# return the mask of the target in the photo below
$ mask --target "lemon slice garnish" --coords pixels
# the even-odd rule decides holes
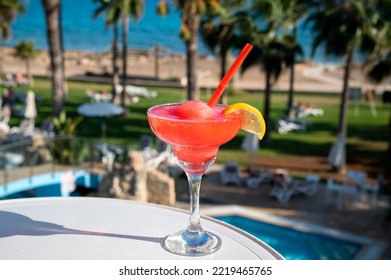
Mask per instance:
[[[228,106],[221,112],[225,115],[240,111],[242,112],[243,116],[243,120],[241,128],[242,129],[248,132],[258,135],[258,139],[262,139],[266,131],[266,126],[265,121],[262,115],[259,110],[252,106],[248,104],[244,103],[237,103]]]

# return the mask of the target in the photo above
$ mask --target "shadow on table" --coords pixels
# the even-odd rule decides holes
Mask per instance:
[[[155,237],[139,236],[129,235],[110,233],[90,231],[80,230],[67,228],[57,224],[53,223],[46,222],[33,220],[23,215],[11,212],[5,211],[0,211],[0,219],[1,223],[0,232],[0,238],[14,236],[18,235],[35,236],[40,236],[60,234],[74,234],[109,237],[130,239],[137,240],[152,242],[161,243],[164,238]]]

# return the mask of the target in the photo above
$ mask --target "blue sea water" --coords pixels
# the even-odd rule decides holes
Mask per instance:
[[[104,18],[104,14],[94,20],[93,14],[98,5],[91,0],[62,0],[63,14],[63,26],[64,48],[68,50],[93,51],[98,52],[105,51],[109,51],[112,38],[112,29],[105,29]],[[180,18],[180,12],[173,9],[172,8],[168,16],[162,17],[156,14],[156,6],[159,0],[147,0],[144,15],[140,18],[138,22],[131,21],[129,25],[128,42],[129,48],[147,50],[158,44],[168,49],[170,53],[185,54],[185,43],[179,38]],[[47,49],[46,25],[43,8],[40,0],[24,0],[27,8],[26,13],[18,16],[12,26],[13,37],[2,44],[6,46],[13,46],[22,40],[32,40],[36,48],[41,49]],[[300,27],[298,31],[299,41],[303,48],[305,60],[309,58],[312,39],[310,31]],[[316,62],[327,63],[337,63],[341,62],[341,58],[337,58],[329,57],[325,58],[320,49],[311,60]],[[212,55],[200,39],[199,42],[199,54]]]

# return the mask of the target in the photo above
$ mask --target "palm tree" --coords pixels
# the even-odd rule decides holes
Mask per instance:
[[[377,45],[377,50],[368,60],[366,65],[368,70],[367,73],[368,77],[373,81],[377,83],[381,83],[388,78],[391,78],[391,24],[387,24],[380,32],[378,37],[382,39]],[[389,123],[389,135],[388,152],[391,156],[391,116],[390,114]],[[381,9],[390,12],[384,16],[391,20],[391,4],[389,1],[388,9]],[[381,8],[386,8],[385,6]]]
[[[288,97],[287,106],[286,112],[288,116],[291,115],[293,109],[294,91],[295,70],[296,58],[297,54],[303,56],[303,52],[301,47],[297,41],[297,27],[300,20],[307,14],[308,6],[305,2],[298,0],[281,0],[282,13],[278,13],[277,15],[280,20],[278,25],[283,28],[288,28],[291,32],[291,36],[287,36],[286,46],[288,51],[287,56],[287,63],[290,68],[290,76]]]
[[[297,41],[297,26],[300,20],[306,15],[308,7],[306,1],[298,0],[254,0],[254,10],[262,13],[269,26],[269,30],[273,33],[279,33],[279,40],[281,44],[285,45],[286,55],[286,66],[290,68],[289,88],[286,115],[291,115],[293,109],[295,70],[296,59],[297,55],[303,56],[303,52],[301,47]]]
[[[0,40],[10,38],[12,34],[10,25],[14,20],[16,16],[20,13],[23,13],[25,10],[25,6],[18,0],[0,0]]]
[[[28,78],[30,88],[31,87],[35,86],[34,85],[33,77],[32,77],[30,65],[31,59],[33,59],[36,55],[37,54],[36,50],[32,41],[22,41],[16,45],[15,48],[15,56],[25,61],[26,71],[26,75]]]
[[[223,78],[227,70],[227,57],[231,48],[238,47],[236,44],[238,38],[237,29],[237,23],[240,18],[236,13],[241,6],[247,1],[245,0],[225,0],[220,2],[222,7],[217,14],[211,14],[201,20],[201,34],[204,41],[211,51],[220,57],[221,68],[220,77]],[[227,95],[222,94],[220,102],[227,105]]]
[[[378,83],[382,82],[384,80],[389,77],[391,77],[391,50],[389,50],[386,54],[377,59],[372,62],[369,70],[368,73],[369,78]],[[388,154],[391,155],[391,115],[390,113],[389,124],[389,131],[388,150]]]
[[[355,0],[343,1],[336,0],[332,1],[322,1],[311,9],[306,24],[311,23],[314,36],[312,51],[313,54],[321,45],[325,47],[325,55],[345,56],[344,69],[343,84],[339,117],[338,133],[338,139],[345,139],[347,128],[347,107],[348,99],[349,81],[354,52],[357,51],[363,53],[370,53],[375,50],[376,42],[374,39],[373,34],[383,27],[385,23],[373,0]],[[344,161],[336,167],[339,172],[345,169]]]
[[[123,89],[121,95],[121,105],[125,108],[125,99],[126,93],[125,88],[127,84],[127,56],[128,30],[128,26],[129,16],[137,20],[140,18],[144,10],[144,0],[111,0],[115,2],[118,2],[121,16],[122,18],[122,42],[123,46],[122,51],[123,69],[122,80]]]
[[[286,65],[286,47],[278,41],[277,38],[269,38],[265,33],[259,32],[256,37],[259,37],[247,41],[252,42],[254,47],[242,65],[241,68],[242,73],[252,66],[257,64],[260,66],[260,70],[265,73],[265,85],[264,106],[263,113],[267,129],[264,137],[262,141],[267,144],[271,142],[270,132],[271,122],[270,118],[271,96],[272,86],[278,79],[283,70]]]
[[[26,7],[22,4],[21,4],[19,0],[0,0],[0,42],[3,40],[10,38],[12,35],[11,28],[11,24],[14,20],[17,15],[24,12]],[[1,52],[0,61],[0,71],[1,71],[3,67],[2,63],[3,59],[2,60],[2,56]]]
[[[44,9],[47,29],[47,35],[48,41],[52,75],[52,94],[53,114],[55,117],[59,116],[62,110],[65,98],[66,98],[65,82],[64,63],[64,57],[62,43],[62,33],[60,20],[61,0],[41,0]]]
[[[267,128],[266,133],[263,139],[263,143],[271,143],[270,131],[271,123],[270,117],[271,97],[272,86],[278,79],[283,70],[288,64],[291,58],[286,54],[289,54],[287,40],[287,36],[283,35],[276,35],[275,30],[274,21],[268,19],[267,15],[273,14],[269,9],[273,8],[274,2],[270,0],[266,6],[258,5],[262,2],[256,1],[249,11],[243,12],[240,22],[240,27],[242,34],[240,39],[244,42],[250,42],[254,47],[242,64],[241,71],[243,73],[249,68],[255,65],[260,66],[260,70],[265,73],[265,83],[264,108],[263,113]]]
[[[368,74],[369,78],[377,83],[380,83],[388,77],[391,77],[391,50],[389,50],[386,54],[382,56],[371,62],[370,68],[368,72]]]
[[[188,100],[195,99],[199,99],[197,90],[196,67],[196,61],[198,45],[198,39],[197,37],[200,26],[201,16],[210,13],[216,13],[220,7],[220,0],[172,0],[177,8],[181,10],[181,15],[182,23],[180,33],[181,38],[185,41],[186,49],[186,58],[187,56],[186,64],[187,86],[187,96]],[[165,15],[169,12],[168,1],[160,1],[157,8],[158,14]]]
[[[122,81],[123,89],[121,93],[121,105],[125,108],[125,101],[126,93],[125,88],[127,84],[127,66],[128,32],[128,26],[129,18],[134,18],[136,21],[140,18],[144,10],[144,0],[93,0],[96,2],[100,4],[100,5],[95,12],[95,16],[97,16],[104,11],[106,11],[106,26],[113,25],[114,30],[113,47],[113,99],[114,101],[115,95],[115,86],[118,82],[119,79],[117,75],[118,67],[116,62],[117,58],[117,46],[118,32],[117,25],[120,20],[122,24],[122,58],[123,64]]]
[[[106,12],[105,24],[107,28],[111,26],[113,27],[112,55],[112,102],[114,102],[116,95],[116,85],[119,84],[119,76],[118,53],[118,23],[120,19],[120,12],[117,8],[111,1],[105,0],[93,0],[100,5],[95,11],[94,14],[94,18],[97,18],[101,13]]]

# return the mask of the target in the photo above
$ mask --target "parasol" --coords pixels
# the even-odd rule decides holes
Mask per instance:
[[[77,112],[81,115],[88,117],[99,117],[101,118],[101,122],[102,138],[105,139],[106,135],[106,131],[105,118],[119,115],[123,113],[125,109],[121,107],[116,105],[109,102],[99,102],[97,103],[91,103],[83,104],[78,107]]]

